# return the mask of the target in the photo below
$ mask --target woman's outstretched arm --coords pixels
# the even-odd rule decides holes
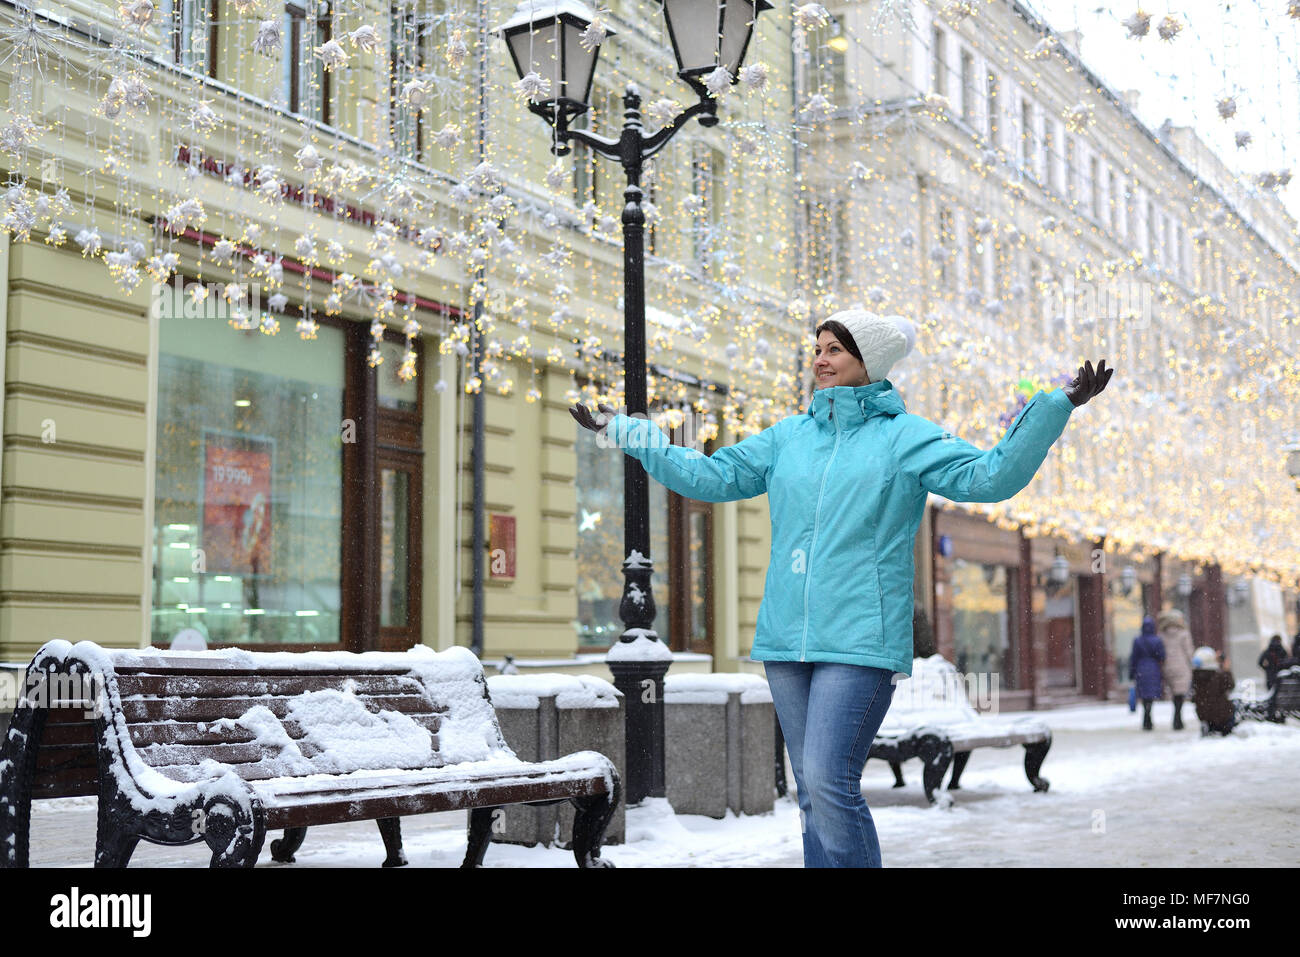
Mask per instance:
[[[1067,387],[1034,395],[999,442],[991,449],[983,451],[922,418],[909,416],[909,428],[902,430],[895,449],[902,472],[915,476],[922,488],[955,501],[995,502],[1011,498],[1029,484],[1066,425],[1072,411],[1102,391],[1113,373],[1102,360],[1095,371],[1089,361]]]
[[[597,442],[603,447],[620,449],[640,461],[648,474],[677,494],[701,501],[722,502],[754,497],[765,493],[774,454],[775,425],[734,445],[719,449],[709,456],[690,448],[672,445],[667,435],[650,421],[618,414],[602,404],[599,418],[583,406],[573,406],[570,411],[579,424],[597,433]]]

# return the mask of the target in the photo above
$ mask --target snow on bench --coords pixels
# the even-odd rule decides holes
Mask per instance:
[[[570,799],[576,805],[574,852],[580,866],[609,866],[599,856],[606,825],[617,804],[620,784],[613,763],[590,750],[539,763],[519,761],[503,739],[479,660],[463,647],[436,653],[422,646],[405,653],[259,653],[233,649],[207,652],[109,651],[89,642],[53,641],[36,653],[0,755],[0,866],[27,866],[31,799],[97,794],[100,806],[95,865],[124,867],[140,839],[164,845],[209,844],[213,866],[253,866],[269,829],[286,831],[271,847],[274,859],[291,862],[310,825],[376,819],[388,854],[385,866],[402,865],[400,816],[461,808],[471,808],[467,867],[482,863],[496,807]]]
[[[915,756],[923,761],[923,786],[929,803],[936,803],[936,793],[950,764],[953,768],[948,790],[960,789],[959,780],[973,749],[983,747],[1007,747],[1019,744],[1025,747],[1024,767],[1029,781],[1037,793],[1047,791],[1050,782],[1038,774],[1052,742],[1051,729],[1041,720],[1026,716],[998,716],[978,713],[969,701],[965,680],[952,664],[938,655],[913,660],[913,676],[897,683],[890,706],[868,756],[889,761],[895,773],[895,787],[903,786],[901,762]]]

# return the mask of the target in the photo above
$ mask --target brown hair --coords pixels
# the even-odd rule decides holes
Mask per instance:
[[[824,331],[830,331],[844,348],[859,362],[864,362],[862,356],[852,335],[843,324],[835,320],[825,320],[816,327],[815,333],[818,337]]]

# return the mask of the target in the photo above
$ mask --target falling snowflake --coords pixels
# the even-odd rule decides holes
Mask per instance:
[[[282,22],[278,19],[269,19],[261,22],[254,39],[252,48],[254,53],[260,55],[268,57],[278,57],[283,44],[283,31]]]

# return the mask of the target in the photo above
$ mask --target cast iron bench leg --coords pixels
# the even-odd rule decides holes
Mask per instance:
[[[923,785],[927,801],[932,804],[937,803],[934,794],[940,787],[953,757],[953,752],[951,742],[936,735],[927,734],[921,737],[917,746],[918,755],[924,763],[923,774]]]
[[[969,751],[955,753],[952,768],[952,773],[947,790],[955,790],[960,789],[960,778],[972,752]]]
[[[210,868],[253,868],[262,849],[265,839],[265,816],[260,806],[254,807],[251,819],[246,819],[241,809],[222,798],[210,801],[205,808],[205,830],[203,836],[212,853]]]
[[[901,762],[892,760],[888,762],[896,780],[892,786],[894,788],[901,788],[905,786],[905,783],[902,772]]]
[[[1043,741],[1024,744],[1025,754],[1024,765],[1027,778],[1033,786],[1034,792],[1046,792],[1049,788],[1049,780],[1038,775],[1052,742],[1050,738]]]
[[[271,856],[274,861],[282,863],[294,863],[295,855],[303,843],[308,830],[307,827],[285,828],[282,838],[273,840],[271,844]]]
[[[621,792],[621,783],[618,776],[614,774],[612,791],[608,793],[570,799],[576,808],[573,824],[573,850],[577,864],[581,868],[613,868],[613,863],[600,857],[601,847],[604,841],[605,831],[617,808]]]
[[[461,868],[472,868],[482,866],[483,859],[490,840],[494,813],[498,808],[487,807],[472,809],[470,813],[468,842],[466,855]]]
[[[400,822],[400,817],[378,819],[377,823],[387,853],[387,857],[382,866],[386,868],[404,866],[408,863],[403,851]]]
[[[107,805],[111,803],[100,796],[96,839],[95,868],[126,868],[132,855],[140,840],[140,835],[125,827],[110,811]]]

